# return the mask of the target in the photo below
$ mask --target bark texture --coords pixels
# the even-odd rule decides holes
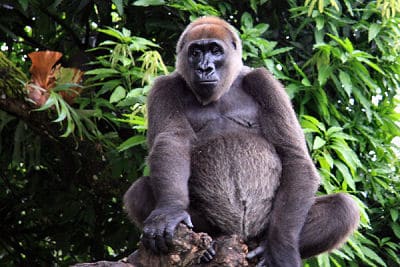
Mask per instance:
[[[146,249],[140,244],[138,249],[128,257],[117,262],[103,261],[92,263],[82,263],[74,265],[74,267],[187,267],[191,266],[198,267],[224,267],[255,266],[256,263],[248,262],[246,258],[248,247],[237,235],[219,237],[214,240],[206,233],[195,233],[182,224],[177,229],[173,241],[173,247],[170,253],[165,255],[157,255]],[[215,242],[214,247],[217,253],[214,259],[209,264],[199,263],[200,258],[213,241]]]

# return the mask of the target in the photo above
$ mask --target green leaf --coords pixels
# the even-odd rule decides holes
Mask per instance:
[[[149,6],[153,6],[164,5],[165,3],[165,1],[163,0],[138,0],[133,3],[134,6],[142,6],[146,7]]]
[[[310,129],[316,132],[320,133],[322,131],[323,133],[326,129],[323,123],[322,123],[315,118],[311,116],[307,115],[302,115],[301,118],[301,124],[303,128]]]
[[[346,163],[346,164],[350,169],[353,173],[358,168],[356,167],[361,167],[361,163],[358,158],[354,151],[351,150],[348,146],[338,142],[336,142],[328,147],[332,148],[341,160]]]
[[[99,32],[106,34],[110,36],[114,37],[119,40],[122,41],[124,40],[125,36],[123,36],[123,34],[119,31],[110,27],[105,28],[107,29],[98,29]]]
[[[137,135],[132,137],[131,137],[118,146],[117,148],[119,152],[123,151],[137,145],[144,144],[146,141],[146,137],[142,135]]]
[[[353,87],[353,93],[355,97],[361,104],[364,107],[365,111],[368,121],[371,121],[372,119],[371,103],[363,94],[357,87]]]
[[[337,167],[339,171],[342,175],[344,180],[347,184],[352,190],[356,190],[355,182],[346,165],[341,162],[336,160],[335,162],[335,166]]]
[[[292,61],[292,64],[297,73],[301,75],[303,77],[302,81],[301,81],[303,85],[307,86],[311,86],[311,82],[310,81],[307,77],[306,75],[297,64],[296,62]]]
[[[285,53],[293,49],[293,47],[285,47],[281,48],[275,49],[268,53],[267,56],[270,57],[280,54]]]
[[[374,251],[369,248],[365,246],[361,246],[361,249],[364,255],[368,258],[378,263],[382,266],[387,266],[381,257],[378,256]]]
[[[110,103],[114,103],[119,101],[126,97],[126,91],[122,86],[118,86],[114,91],[110,97]]]
[[[348,96],[350,96],[352,91],[353,86],[352,83],[350,75],[345,72],[344,72],[340,70],[339,73],[339,78],[343,88]]]
[[[323,86],[326,84],[328,78],[331,74],[332,72],[332,68],[328,65],[323,65],[319,67],[318,72],[318,80],[320,85]]]
[[[394,208],[391,208],[390,211],[391,217],[394,223],[395,222],[396,222],[399,216],[399,210]]]
[[[382,28],[382,25],[374,23],[373,23],[369,26],[368,31],[368,42],[370,42],[375,38]]]
[[[391,227],[396,237],[400,239],[400,225],[397,223],[393,222],[392,224],[391,222]]]
[[[85,75],[108,75],[119,74],[120,72],[116,70],[108,68],[98,68],[96,69],[90,70],[86,72],[85,71]]]
[[[315,18],[316,23],[316,27],[318,31],[319,30],[323,29],[325,21],[323,16],[319,16]]]
[[[329,256],[326,252],[325,254],[322,254],[317,257],[318,266],[330,267],[331,266],[330,263]]]
[[[347,37],[344,41],[339,37],[331,34],[327,34],[328,36],[334,40],[344,48],[347,52],[352,53],[354,49],[354,48],[350,40]]]
[[[123,0],[112,0],[112,1],[115,5],[117,9],[119,15],[123,15],[124,13],[124,5]]]
[[[243,13],[243,14],[241,18],[241,23],[244,27],[245,29],[249,29],[253,28],[253,19],[251,15],[247,12]]]
[[[313,150],[316,150],[322,147],[326,144],[326,141],[321,138],[318,136],[314,139],[313,146]]]

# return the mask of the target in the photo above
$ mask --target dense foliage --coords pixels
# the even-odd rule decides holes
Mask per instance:
[[[7,57],[27,74],[30,64],[26,56],[30,51],[48,49],[63,52],[62,65],[77,66],[86,71],[83,92],[71,107],[55,91],[40,111],[48,121],[58,129],[58,136],[50,136],[47,131],[12,112],[5,103],[16,94],[1,91],[0,114],[0,218],[0,266],[34,266],[67,265],[79,261],[122,258],[134,250],[140,233],[127,220],[122,209],[121,196],[133,180],[147,172],[145,163],[146,95],[155,76],[174,71],[174,46],[180,33],[192,18],[207,14],[217,15],[226,19],[239,30],[243,43],[245,64],[266,67],[285,84],[306,134],[310,151],[322,177],[321,193],[350,192],[362,208],[361,228],[341,250],[305,261],[305,266],[400,266],[400,170],[398,142],[400,133],[397,95],[400,89],[400,5],[398,1],[342,0],[252,0],[248,1],[138,0],[88,1],[20,0],[0,2],[0,45]],[[0,74],[0,87],[7,75]]]

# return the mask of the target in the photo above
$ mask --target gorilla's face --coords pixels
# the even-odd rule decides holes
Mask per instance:
[[[227,53],[224,43],[216,39],[203,39],[191,42],[188,46],[187,53],[187,65],[190,69],[186,70],[189,75],[189,85],[198,99],[203,105],[219,98],[221,91],[224,91],[225,81],[224,83],[225,78],[229,73],[226,65],[230,63],[226,61]]]

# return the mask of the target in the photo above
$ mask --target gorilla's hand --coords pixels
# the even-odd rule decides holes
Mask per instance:
[[[193,228],[190,216],[186,211],[179,208],[173,207],[164,207],[153,210],[144,222],[142,242],[145,247],[152,250],[153,252],[158,253],[162,252],[167,253],[169,248],[172,244],[172,240],[174,233],[174,231],[178,224],[181,222],[185,223],[189,228]]]

